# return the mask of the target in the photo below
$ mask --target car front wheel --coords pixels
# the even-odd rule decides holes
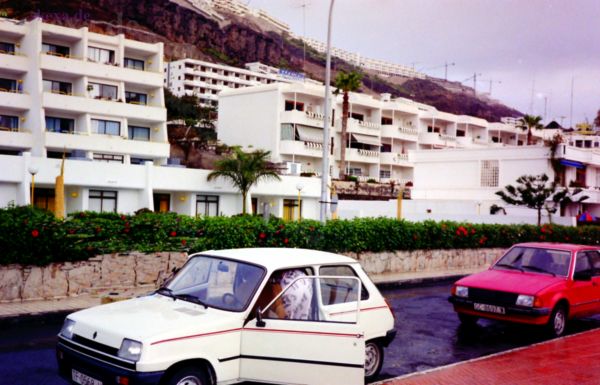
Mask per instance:
[[[185,367],[174,373],[166,384],[169,385],[208,385],[209,383],[206,379],[205,373],[197,368],[191,367]]]
[[[550,333],[553,337],[559,337],[565,334],[567,323],[567,308],[563,305],[558,305],[553,311],[550,318],[549,322],[547,326]]]
[[[382,367],[383,362],[384,358],[384,351],[382,346],[376,341],[368,341],[365,346],[365,378],[366,382],[370,382],[374,380],[378,375]]]

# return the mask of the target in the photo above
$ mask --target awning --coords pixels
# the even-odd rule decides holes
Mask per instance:
[[[561,159],[560,162],[561,165],[569,166],[581,169],[585,168],[585,166],[583,163],[575,161],[565,159]]]
[[[300,140],[309,142],[318,143],[323,143],[323,130],[309,127],[305,126],[297,125],[297,130]]]
[[[351,134],[354,141],[361,143],[375,146],[379,146],[381,145],[380,140],[378,137],[366,135],[358,134],[352,133],[354,134]]]

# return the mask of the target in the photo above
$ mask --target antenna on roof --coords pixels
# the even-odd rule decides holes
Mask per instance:
[[[303,16],[303,40],[302,38],[303,44],[303,62],[302,66],[303,72],[305,68],[306,54],[306,41],[305,43],[306,35],[306,7],[310,5],[311,4],[304,1],[303,1],[302,5],[301,5],[295,8],[302,8]]]

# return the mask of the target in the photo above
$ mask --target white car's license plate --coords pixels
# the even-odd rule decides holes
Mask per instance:
[[[490,305],[488,304],[474,303],[474,310],[475,310],[494,313],[499,314],[505,314],[505,308],[500,306]]]
[[[78,384],[83,385],[103,385],[102,382],[84,374],[74,369],[72,369],[72,380]]]

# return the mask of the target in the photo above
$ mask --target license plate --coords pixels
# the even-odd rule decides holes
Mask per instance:
[[[102,382],[82,373],[74,369],[72,369],[72,380],[76,383],[82,385],[103,385]]]
[[[479,311],[495,313],[500,314],[505,314],[505,308],[500,306],[490,305],[488,304],[474,303],[474,310],[478,310]]]

